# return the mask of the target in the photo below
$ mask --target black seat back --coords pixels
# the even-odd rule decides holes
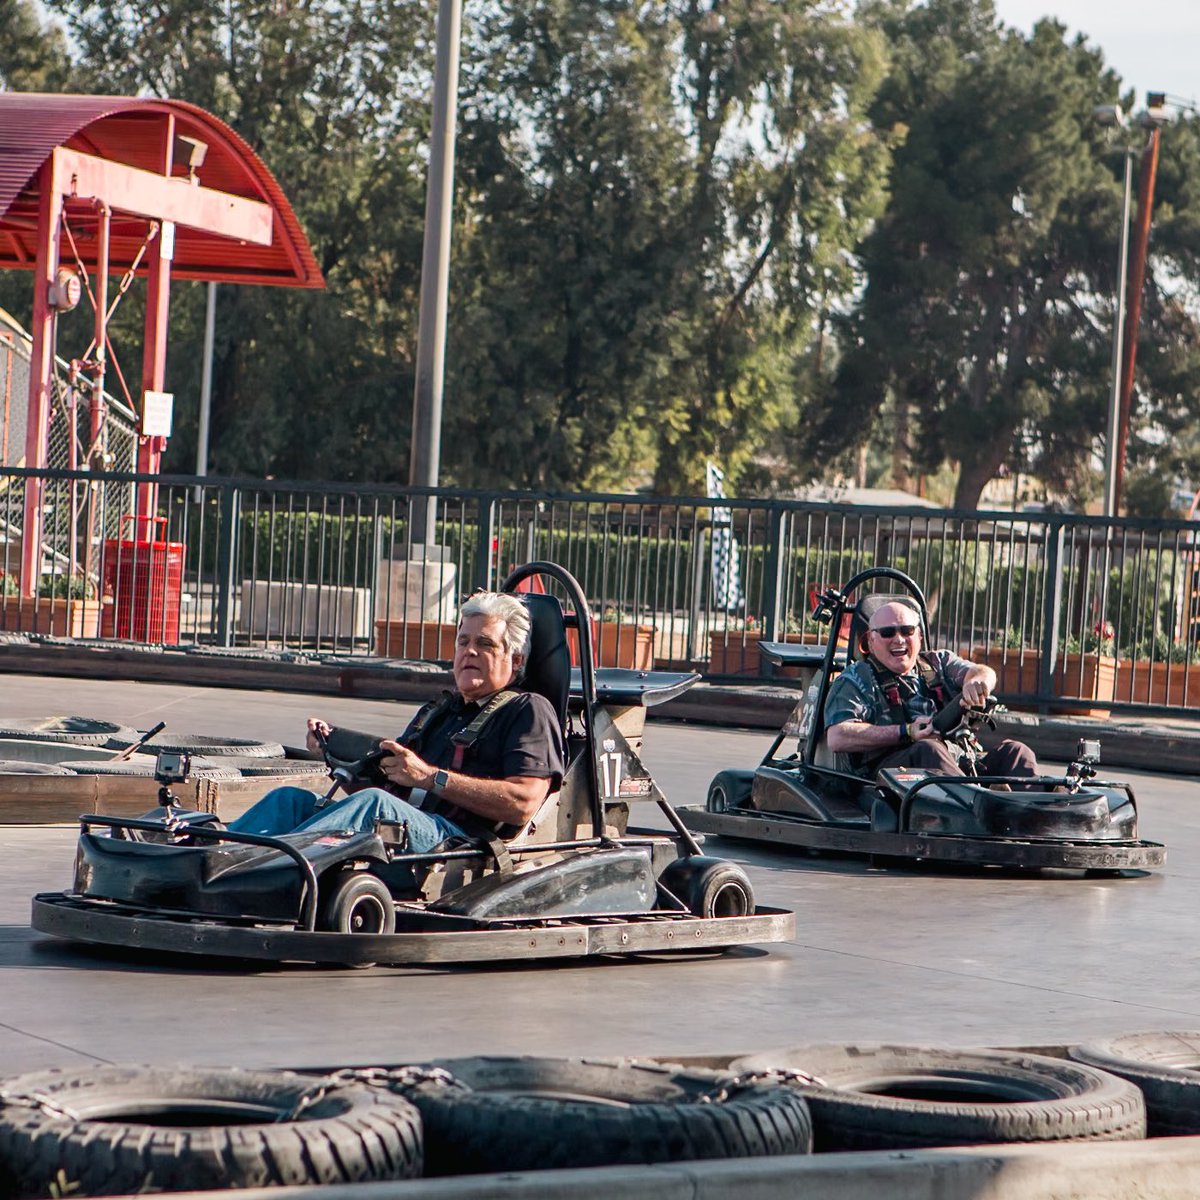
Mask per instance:
[[[868,653],[866,648],[867,634],[871,617],[881,608],[890,603],[901,603],[917,612],[921,619],[924,649],[926,631],[924,627],[925,620],[920,604],[911,596],[903,594],[875,593],[863,596],[854,607],[850,628],[849,657],[853,660],[865,659]]]
[[[548,594],[522,593],[517,597],[526,607],[531,617],[531,634],[530,649],[521,685],[526,690],[540,694],[548,700],[557,714],[561,727],[566,728],[570,680],[570,651],[567,643],[563,610],[557,598]]]

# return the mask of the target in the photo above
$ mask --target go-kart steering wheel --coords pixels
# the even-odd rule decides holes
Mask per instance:
[[[314,732],[330,775],[348,791],[364,786],[385,787],[390,783],[381,768],[381,760],[390,753],[378,745],[379,739],[349,730],[334,729],[327,735],[318,730]]]
[[[982,706],[968,706],[963,704],[961,694],[951,699],[932,719],[934,729],[945,738],[964,724],[971,725],[987,718],[1000,705],[995,696],[989,695]]]

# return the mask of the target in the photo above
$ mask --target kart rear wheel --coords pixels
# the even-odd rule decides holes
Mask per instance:
[[[360,1083],[274,1071],[99,1066],[28,1074],[6,1081],[0,1095],[0,1187],[11,1197],[96,1196],[203,1189],[368,1182],[419,1177],[422,1166],[420,1114],[400,1096]]]
[[[516,1171],[804,1153],[812,1149],[811,1122],[803,1099],[795,1089],[756,1083],[733,1087],[730,1074],[654,1063],[522,1057],[480,1057],[436,1062],[453,1077],[450,1081],[431,1079],[400,1089],[419,1109],[424,1121],[427,1175]]]
[[[725,812],[743,805],[751,798],[754,772],[746,770],[726,770],[718,773],[709,785],[706,801],[706,810],[710,812]]]
[[[1144,1095],[1147,1108],[1149,1137],[1191,1135],[1200,1133],[1200,1032],[1137,1033],[1068,1048],[1071,1059],[1108,1071],[1136,1084]]]
[[[1138,1088],[1101,1070],[1060,1059],[1015,1052],[950,1050],[892,1045],[838,1046],[816,1045],[735,1060],[734,1071],[798,1070],[813,1078],[813,1082],[798,1084],[812,1110],[817,1151],[872,1150],[1059,1140],[1135,1140],[1146,1136],[1146,1111]]]
[[[332,878],[327,891],[322,887],[323,896],[318,909],[318,929],[345,934],[377,934],[388,935],[395,932],[396,913],[391,894],[385,884],[376,876],[366,871],[341,870]]]
[[[660,885],[683,904],[693,915],[704,918],[748,916],[755,912],[755,902],[752,884],[742,868],[726,860],[694,855],[678,859],[667,866],[659,877]]]

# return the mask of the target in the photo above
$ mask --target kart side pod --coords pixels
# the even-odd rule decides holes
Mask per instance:
[[[547,865],[524,871],[489,874],[453,892],[450,896],[429,906],[431,911],[479,919],[496,919],[529,917],[546,918],[615,913],[639,913],[654,909],[657,895],[650,847],[615,847],[571,852]]]

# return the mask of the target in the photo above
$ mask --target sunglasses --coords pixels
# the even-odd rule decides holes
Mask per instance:
[[[903,625],[891,625],[879,627],[870,631],[885,639],[892,639],[897,633],[906,638],[912,637],[917,632],[918,628],[916,625],[908,624]]]

